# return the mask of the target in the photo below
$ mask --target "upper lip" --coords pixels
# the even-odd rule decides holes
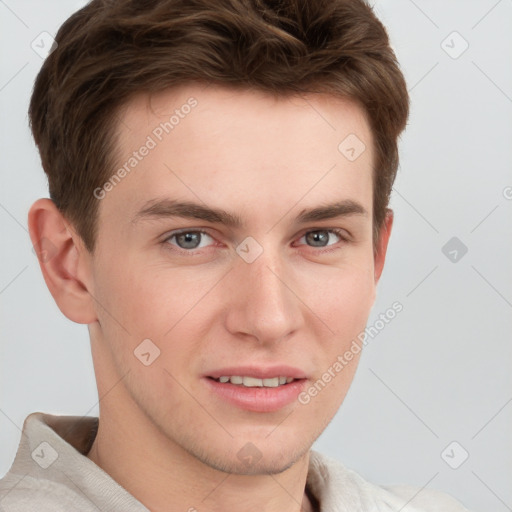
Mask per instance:
[[[226,367],[218,370],[214,370],[206,374],[206,376],[217,379],[223,376],[244,376],[263,379],[277,377],[290,377],[296,379],[302,379],[306,378],[305,372],[297,368],[286,365],[273,365],[271,366],[240,366]]]

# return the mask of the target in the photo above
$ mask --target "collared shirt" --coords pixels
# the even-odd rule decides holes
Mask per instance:
[[[12,466],[8,472],[0,481],[0,512],[146,512],[150,510],[146,507],[86,456],[97,433],[98,417],[60,416],[36,412],[26,417],[18,450]],[[372,484],[337,461],[311,450],[306,487],[319,503],[320,512],[439,512],[469,512],[462,505],[445,493],[406,486],[383,487]]]

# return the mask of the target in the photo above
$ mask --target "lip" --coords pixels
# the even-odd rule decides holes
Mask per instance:
[[[204,376],[202,380],[208,388],[210,392],[223,401],[247,411],[265,413],[276,412],[297,401],[297,397],[304,388],[307,381],[306,376],[303,371],[293,367],[284,365],[264,367],[245,366],[241,367],[231,367],[213,371]],[[279,376],[290,377],[297,379],[290,383],[273,388],[267,387],[247,387],[226,383],[221,383],[215,380],[222,376],[236,376],[246,376],[263,379]]]

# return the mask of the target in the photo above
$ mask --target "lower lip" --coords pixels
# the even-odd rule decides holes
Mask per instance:
[[[306,379],[296,380],[288,384],[273,388],[267,387],[247,387],[240,385],[236,385],[229,383],[221,383],[211,378],[205,378],[206,383],[215,394],[230,403],[242,409],[255,412],[274,412],[279,410],[296,401],[298,396],[305,386]]]

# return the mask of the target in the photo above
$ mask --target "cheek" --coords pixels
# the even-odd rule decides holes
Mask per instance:
[[[104,338],[117,349],[116,353],[132,352],[137,345],[147,338],[152,339],[157,339],[172,326],[174,308],[170,302],[175,292],[169,291],[160,273],[150,271],[142,265],[128,258],[122,259],[113,257],[98,264],[94,276],[95,288],[94,292],[96,301],[98,318]],[[112,254],[116,254],[115,249],[111,248]]]
[[[181,272],[177,269],[143,265],[138,270],[133,267],[124,269],[123,274],[131,276],[130,279],[116,279],[109,293],[117,295],[119,321],[127,330],[119,329],[117,323],[107,319],[116,332],[111,338],[121,351],[127,354],[123,364],[139,367],[133,357],[133,352],[138,350],[139,345],[149,338],[151,343],[144,342],[151,348],[153,343],[157,348],[158,357],[153,366],[167,368],[171,373],[180,372],[185,368],[192,368],[194,359],[199,354],[202,340],[208,339],[208,333],[216,317],[214,311],[218,305],[215,301],[215,294],[211,292],[219,278],[213,271],[199,276],[197,270],[190,272]]]
[[[304,296],[309,298],[306,302],[314,313],[325,322],[332,332],[326,329],[326,334],[332,337],[333,331],[340,338],[344,340],[348,337],[356,335],[364,328],[374,301],[375,287],[373,276],[373,266],[355,265],[348,264],[338,268],[325,268],[318,272],[309,293]]]
[[[161,337],[192,308],[204,292],[205,282],[175,268],[166,267],[160,264],[150,264],[146,261],[128,257],[123,260],[115,262],[113,258],[97,269],[95,280],[98,284],[97,289],[98,299],[106,306],[110,306],[109,311],[113,315],[106,321],[113,322],[113,317],[135,337],[148,337],[152,336]]]

